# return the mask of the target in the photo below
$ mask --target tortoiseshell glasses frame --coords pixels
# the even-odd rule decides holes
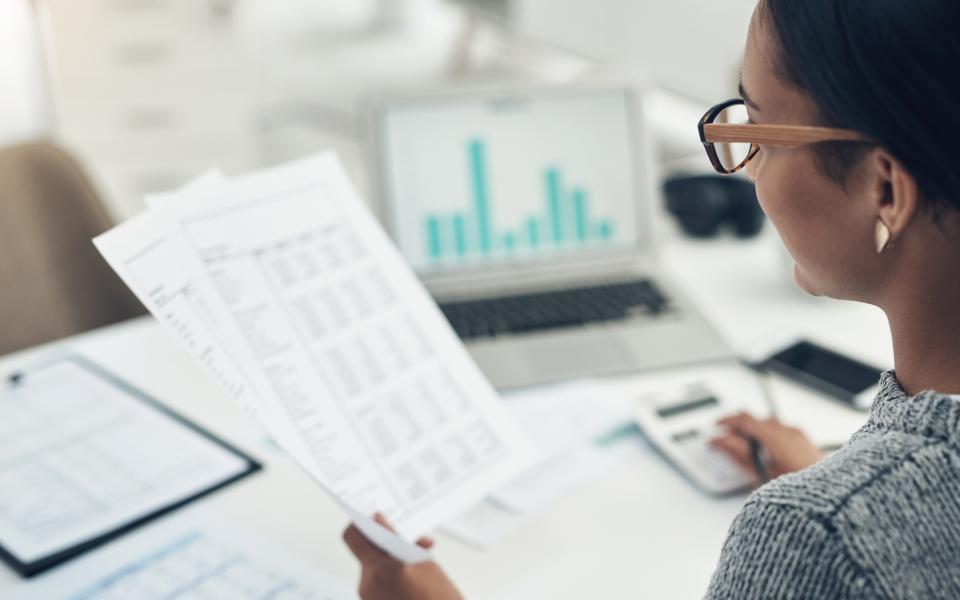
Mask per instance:
[[[853,130],[813,126],[751,124],[749,123],[719,123],[714,121],[728,108],[746,103],[743,99],[738,98],[725,101],[713,107],[705,113],[698,125],[699,135],[712,165],[718,173],[726,175],[735,173],[746,167],[756,155],[761,144],[777,147],[795,148],[811,144],[826,142],[871,142],[868,138]],[[745,159],[733,168],[726,168],[718,153],[716,143],[731,143],[750,144],[750,148]]]

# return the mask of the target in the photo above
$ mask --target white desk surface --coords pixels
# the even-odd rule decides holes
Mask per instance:
[[[641,449],[614,469],[550,506],[544,513],[530,519],[491,549],[482,552],[440,535],[436,556],[470,598],[697,598],[704,592],[728,528],[744,498],[712,499],[700,494],[649,449]],[[216,433],[227,438],[265,462],[266,470],[203,501],[206,506],[285,546],[330,573],[356,582],[358,567],[339,538],[347,520],[324,494],[263,438],[256,426],[219,389],[166,332],[148,318],[71,338],[59,344],[81,352]],[[890,340],[882,314],[868,307],[808,299],[787,284],[786,265],[769,230],[762,238],[744,243],[731,240],[700,242],[671,239],[665,246],[663,261],[673,279],[696,301],[735,346],[786,333],[799,333],[885,366],[891,364]],[[826,421],[845,409],[805,393],[778,390],[777,402],[804,402],[807,411]],[[0,358],[0,375],[52,349],[48,347]],[[11,570],[0,566],[0,597],[12,597],[23,584]]]

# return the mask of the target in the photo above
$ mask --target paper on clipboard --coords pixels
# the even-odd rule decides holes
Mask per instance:
[[[130,527],[239,478],[260,467],[255,462],[152,402],[145,396],[78,357],[69,357],[31,369],[16,384],[0,386],[0,549],[22,575],[33,575],[76,555]]]

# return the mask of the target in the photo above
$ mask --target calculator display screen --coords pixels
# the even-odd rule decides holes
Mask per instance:
[[[713,396],[706,396],[675,404],[662,407],[657,410],[657,415],[662,418],[668,418],[700,409],[717,406],[719,402],[717,398]]]

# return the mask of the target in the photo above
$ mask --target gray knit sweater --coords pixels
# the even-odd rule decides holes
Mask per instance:
[[[960,398],[927,392],[907,397],[892,372],[884,374],[880,391],[866,424],[842,449],[807,470],[778,478],[752,494],[732,525],[706,597],[710,599],[784,598],[807,599],[879,598],[892,599],[960,599]]]

